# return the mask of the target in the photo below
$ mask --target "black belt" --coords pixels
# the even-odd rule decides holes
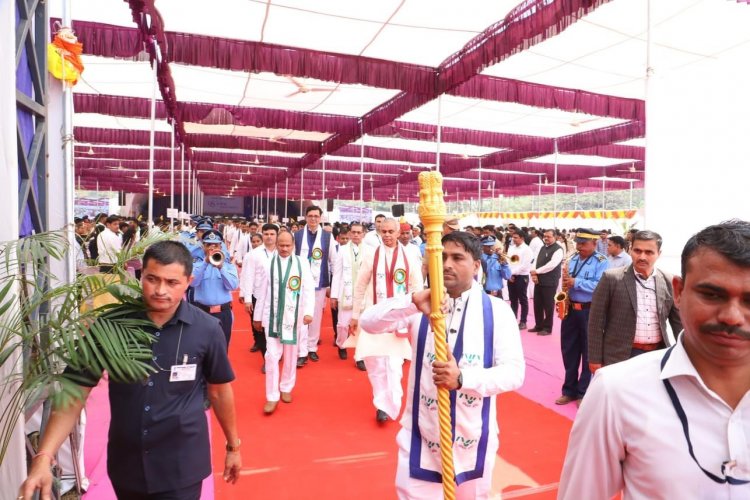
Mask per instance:
[[[571,309],[574,310],[578,311],[586,309],[589,309],[591,306],[591,302],[575,302],[571,301],[570,303],[571,305]]]
[[[194,305],[204,311],[210,313],[210,309],[216,306],[210,306],[195,302]],[[220,305],[221,309],[222,312],[229,311],[231,310],[231,301]]]

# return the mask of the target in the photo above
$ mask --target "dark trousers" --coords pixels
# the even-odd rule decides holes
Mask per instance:
[[[227,349],[228,351],[229,347],[229,342],[230,342],[233,319],[231,308],[231,307],[222,307],[221,311],[217,313],[208,313],[212,316],[216,318],[221,322],[221,326],[226,339]],[[206,306],[195,303],[200,308],[206,311]]]
[[[338,309],[330,308],[332,317],[333,331],[333,337],[334,345],[335,345],[337,333],[338,317]]]
[[[543,329],[551,332],[553,327],[553,321],[555,309],[554,299],[556,294],[556,286],[544,286],[537,284],[534,288],[534,313],[536,322],[535,327]]]
[[[116,496],[119,500],[200,500],[202,484],[202,482],[197,483],[181,489],[155,493],[143,493],[124,490],[113,485]]]
[[[583,397],[591,380],[591,374],[589,370],[588,351],[588,341],[587,328],[590,309],[578,310],[571,309],[561,325],[561,349],[563,362],[565,370],[565,377],[562,389],[562,394],[573,398]]]
[[[524,276],[516,275],[513,282],[508,281],[508,289],[511,307],[515,317],[518,317],[518,308],[520,302],[521,310],[520,322],[526,323],[527,321],[529,307],[527,293],[529,276]]]
[[[251,316],[251,326],[253,334],[254,343],[258,348],[260,353],[264,358],[266,351],[266,339],[264,330],[262,327],[257,330],[253,324]],[[255,296],[252,296],[253,311],[255,311],[255,308],[257,300]]]

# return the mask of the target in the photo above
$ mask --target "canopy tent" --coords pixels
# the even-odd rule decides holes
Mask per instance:
[[[449,199],[536,194],[543,186],[576,193],[643,186],[645,163],[645,81],[650,50],[679,64],[698,64],[710,54],[690,41],[710,11],[738,26],[750,15],[748,6],[710,0],[594,1],[570,0],[476,1],[469,8],[450,2],[360,2],[330,1],[310,9],[300,0],[278,2],[227,0],[207,4],[193,0],[153,0],[106,3],[90,0],[76,0],[73,27],[84,46],[86,71],[74,90],[77,185],[142,193],[149,163],[150,98],[155,80],[149,61],[156,60],[160,97],[157,103],[154,186],[164,193],[170,190],[170,163],[180,152],[170,151],[170,123],[204,194],[243,197],[273,193],[288,197],[416,201],[418,172],[440,165]],[[716,53],[747,38],[742,29],[727,30],[708,45]],[[651,30],[646,24],[647,6],[651,8]]]

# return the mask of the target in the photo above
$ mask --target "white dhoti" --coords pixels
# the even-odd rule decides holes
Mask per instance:
[[[399,500],[433,500],[437,498],[442,498],[443,492],[442,483],[437,483],[411,478],[409,472],[409,461],[411,432],[403,427],[397,435],[397,444],[399,449],[396,478],[396,492]],[[488,447],[482,477],[464,482],[456,487],[456,500],[479,500],[492,498],[494,500],[501,498],[499,492],[492,496],[491,486],[495,460],[497,455],[498,443],[498,436],[492,433],[488,440]]]
[[[320,338],[322,319],[326,302],[327,288],[323,288],[315,291],[315,308],[313,316],[313,320],[308,329],[306,349],[305,347],[304,351],[300,345],[300,356],[306,356],[310,352],[317,352],[318,348],[318,342]]]
[[[403,371],[403,358],[396,356],[369,356],[364,358],[364,362],[367,370],[367,374],[373,389],[373,403],[376,409],[384,411],[391,419],[396,420],[401,409],[403,390],[401,383]]]
[[[338,322],[336,326],[336,345],[340,350],[345,348],[344,344],[348,338],[349,326],[350,321],[352,316],[352,309],[339,309],[338,314]]]
[[[266,379],[266,401],[279,401],[280,397],[280,392],[291,392],[294,387],[296,380],[296,367],[298,347],[296,344],[282,344],[278,338],[273,338],[266,335],[266,352],[265,357]],[[283,362],[281,374],[279,368],[279,360],[283,358]]]

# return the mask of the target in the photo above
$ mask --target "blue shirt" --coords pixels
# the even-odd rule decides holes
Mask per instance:
[[[609,265],[609,269],[612,269],[621,267],[625,267],[629,266],[632,262],[632,258],[628,253],[623,250],[619,255],[615,256],[609,255],[608,257]]]
[[[512,274],[508,262],[501,264],[497,255],[493,253],[492,255],[483,254],[481,256],[485,273],[485,280],[484,289],[488,291],[498,291],[503,289],[503,279],[508,280]]]
[[[153,365],[158,371],[142,382],[127,384],[109,381],[110,420],[107,465],[108,474],[113,484],[121,488],[142,493],[152,493],[180,489],[201,481],[211,473],[211,458],[204,402],[207,384],[221,384],[231,382],[235,377],[227,356],[226,341],[219,321],[183,300],[172,319],[160,328],[144,328],[157,338],[152,347]],[[182,363],[186,356],[188,364],[196,364],[196,376],[194,381],[169,382],[171,365]],[[92,382],[80,385],[95,386],[101,374],[82,374]]]
[[[192,272],[193,280],[191,286],[194,290],[194,301],[207,306],[220,305],[232,301],[231,292],[237,288],[239,283],[238,272],[236,266],[225,260],[220,269],[213,265],[203,260],[194,263]]]
[[[568,272],[570,276],[575,278],[575,286],[568,291],[571,302],[592,302],[593,293],[604,271],[608,269],[609,263],[605,255],[595,252],[589,258],[585,259],[580,258],[579,254],[575,254],[570,260],[568,264]]]

